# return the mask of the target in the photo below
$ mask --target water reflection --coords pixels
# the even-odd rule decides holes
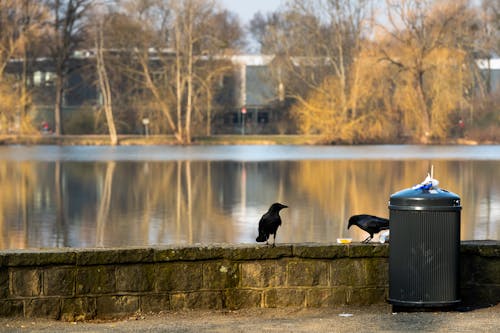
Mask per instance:
[[[460,195],[462,199],[462,239],[498,239],[500,228],[500,161],[476,160],[403,160],[356,160],[232,161],[19,161],[0,160],[0,181],[2,185],[0,196],[0,248],[126,246],[195,243],[254,243],[258,220],[272,202],[278,201],[288,204],[290,208],[281,212],[284,223],[278,234],[277,242],[332,242],[338,237],[350,236],[359,241],[367,236],[359,230],[346,230],[346,221],[351,214],[365,213],[388,216],[387,200],[390,194],[421,181],[432,163],[442,187]]]

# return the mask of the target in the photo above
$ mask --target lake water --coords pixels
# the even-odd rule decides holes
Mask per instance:
[[[368,236],[362,230],[346,230],[348,218],[354,214],[365,213],[388,217],[389,213],[387,206],[390,194],[422,182],[433,164],[435,176],[440,182],[440,187],[458,194],[462,200],[461,240],[500,239],[500,146],[239,146],[132,146],[126,147],[62,146],[0,146],[0,249],[71,247],[141,246],[167,244],[255,243],[259,218],[276,200],[290,206],[281,213],[283,224],[278,233],[277,242],[334,242],[339,237],[351,237],[357,242]]]

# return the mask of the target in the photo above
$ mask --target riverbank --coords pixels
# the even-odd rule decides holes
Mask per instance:
[[[289,135],[217,135],[208,137],[195,137],[192,141],[192,145],[201,145],[205,144],[216,145],[244,144],[267,145],[283,144],[286,145],[311,145],[323,143],[319,137],[315,136]],[[5,135],[0,137],[0,145],[11,145],[15,144],[28,145],[110,145],[110,140],[109,136],[103,135],[64,135],[60,136],[50,135],[29,135],[25,136]],[[119,135],[117,144],[126,146],[129,145],[177,145],[178,143],[173,135],[152,135],[148,136],[140,135]]]
[[[192,145],[232,145],[236,144],[255,145],[319,145],[328,144],[320,136],[308,135],[214,135],[203,137],[194,137],[192,141]],[[28,135],[24,136],[10,135],[0,135],[0,145],[106,145],[110,145],[110,138],[106,135],[64,135],[60,136],[50,135]],[[177,145],[178,143],[173,135],[152,135],[148,136],[140,135],[118,135],[118,144],[123,146],[132,145]],[[469,139],[454,139],[440,144],[474,145],[483,144],[497,144],[499,143],[489,141],[481,142]],[[404,144],[410,142],[396,142],[392,144]]]

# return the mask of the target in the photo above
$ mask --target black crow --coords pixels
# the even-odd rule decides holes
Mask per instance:
[[[389,220],[387,219],[371,215],[362,214],[360,215],[355,215],[350,217],[348,224],[348,229],[353,225],[357,226],[370,234],[366,239],[361,242],[363,243],[368,243],[372,239],[374,234],[378,233],[382,230],[389,229]]]
[[[270,207],[268,211],[262,216],[259,222],[258,231],[258,236],[256,239],[257,242],[262,242],[266,241],[266,244],[269,245],[268,240],[270,235],[273,234],[273,247],[275,246],[275,242],[277,230],[281,223],[281,219],[279,213],[280,210],[289,206],[278,203],[273,203]]]

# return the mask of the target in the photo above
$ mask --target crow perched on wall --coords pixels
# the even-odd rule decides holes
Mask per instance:
[[[389,229],[389,220],[387,219],[378,217],[372,215],[363,214],[359,215],[355,215],[350,217],[348,224],[348,229],[353,225],[357,226],[370,234],[366,239],[361,242],[363,243],[368,243],[373,237],[373,235],[383,230]]]
[[[281,209],[289,207],[279,203],[273,203],[270,207],[268,211],[262,216],[259,222],[258,231],[258,236],[256,239],[257,242],[262,242],[266,241],[266,244],[269,245],[268,240],[270,235],[273,234],[273,247],[275,246],[275,242],[277,230],[281,223],[281,219],[279,213]]]

